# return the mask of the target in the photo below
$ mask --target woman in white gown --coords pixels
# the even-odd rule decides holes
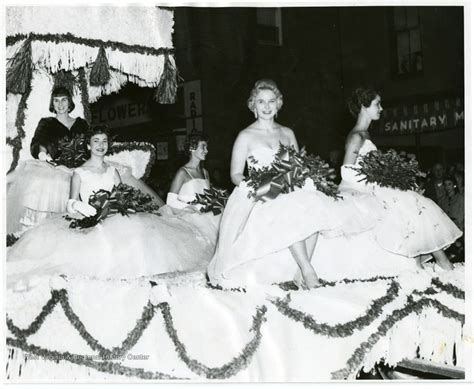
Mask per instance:
[[[27,284],[36,276],[57,274],[86,276],[100,278],[133,278],[168,272],[204,270],[212,257],[215,247],[219,218],[211,214],[189,213],[175,215],[168,213],[164,216],[147,213],[138,213],[127,216],[116,215],[108,217],[96,226],[82,230],[68,228],[70,223],[60,216],[46,220],[26,233],[9,249],[7,257],[7,278],[9,286],[15,284],[20,280]],[[72,213],[76,212],[87,216],[95,214],[95,208],[89,205],[87,201],[92,193],[101,189],[110,191],[120,180],[120,176],[115,168],[105,163],[104,158],[108,148],[108,135],[97,127],[91,134],[89,147],[91,152],[91,158],[82,166],[74,171],[71,187],[71,198],[68,202],[68,212]],[[191,185],[182,186],[183,196],[190,199],[193,188],[201,191],[201,185]]]
[[[262,203],[249,198],[249,189],[243,180],[245,164],[249,167],[259,168],[270,165],[273,161],[280,144],[293,147],[298,151],[298,145],[293,131],[275,122],[276,115],[283,103],[283,98],[275,83],[270,80],[261,80],[256,83],[248,101],[248,107],[255,115],[256,121],[239,133],[233,147],[231,165],[231,178],[236,187],[228,200],[220,226],[218,245],[214,256],[208,268],[208,275],[211,283],[226,288],[232,288],[265,285],[292,280],[295,275],[301,275],[300,287],[312,288],[320,285],[317,274],[310,261],[320,232],[356,233],[371,228],[371,220],[349,204],[337,201],[316,190],[309,178],[304,187],[287,194],[282,194],[272,200]]]
[[[357,118],[356,124],[347,136],[345,155],[341,172],[342,180],[340,187],[341,193],[352,195],[356,198],[370,194],[379,205],[374,207],[381,209],[382,213],[373,231],[376,242],[386,251],[406,257],[419,259],[421,255],[429,254],[435,258],[437,264],[444,269],[451,269],[452,266],[443,250],[459,238],[463,234],[444,212],[431,200],[413,191],[404,191],[391,188],[381,187],[375,184],[366,184],[353,168],[359,166],[361,157],[372,150],[378,150],[370,139],[369,128],[372,120],[379,120],[382,109],[380,96],[375,90],[359,88],[354,91],[349,101],[349,108],[353,116]]]

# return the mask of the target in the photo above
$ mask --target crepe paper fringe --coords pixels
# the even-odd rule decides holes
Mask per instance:
[[[176,67],[172,64],[168,53],[165,53],[163,71],[154,97],[157,102],[161,104],[174,104],[176,100],[177,89],[178,83],[178,76]]]
[[[84,45],[91,47],[102,47],[120,51],[124,53],[135,53],[156,56],[167,54],[173,54],[175,50],[174,48],[168,48],[164,47],[156,48],[139,45],[131,45],[120,42],[112,41],[105,41],[98,39],[94,39],[78,37],[70,33],[62,34],[44,34],[30,33],[28,34],[21,34],[11,35],[6,37],[6,45],[11,46],[21,40],[23,40],[28,37],[33,41],[39,41],[59,43],[71,42],[72,43]]]
[[[363,315],[346,323],[339,323],[332,326],[325,323],[319,323],[310,315],[289,306],[291,300],[289,293],[285,299],[276,299],[271,302],[275,305],[279,312],[293,320],[302,323],[304,327],[319,335],[321,334],[330,337],[342,338],[351,336],[356,331],[364,329],[373,323],[382,313],[385,306],[395,300],[399,293],[400,285],[397,281],[392,281],[385,295],[373,301],[371,305]]]
[[[139,151],[148,152],[150,155],[144,173],[139,179],[144,180],[148,177],[150,173],[156,158],[156,149],[154,145],[150,143],[146,142],[121,142],[112,144],[110,148],[109,155],[105,158],[107,162],[114,161],[113,156],[124,151]]]
[[[17,94],[24,94],[30,88],[33,70],[31,40],[29,36],[20,48],[12,58],[7,62],[6,87],[7,92]]]
[[[27,109],[27,101],[30,95],[31,91],[31,85],[29,85],[26,90],[24,94],[22,94],[18,107],[17,112],[15,123],[15,127],[17,128],[17,135],[13,138],[7,136],[6,143],[13,147],[13,159],[9,169],[7,173],[11,172],[17,167],[20,156],[20,152],[22,148],[22,141],[26,134],[24,129],[25,119],[25,113]]]
[[[70,97],[74,96],[74,92],[75,86],[77,81],[75,76],[73,75],[71,71],[69,71],[61,70],[54,74],[54,80],[53,89],[57,88],[58,87],[62,87],[66,88],[69,93],[72,96]]]
[[[174,327],[169,305],[165,302],[158,305],[161,310],[164,319],[167,332],[174,344],[179,357],[187,366],[191,370],[198,375],[203,376],[209,379],[222,379],[229,378],[235,375],[240,371],[246,368],[250,363],[259,346],[262,337],[261,330],[262,325],[266,320],[265,315],[268,309],[264,305],[257,308],[256,313],[253,318],[253,323],[249,331],[255,333],[254,337],[248,342],[240,354],[227,363],[220,367],[210,368],[198,361],[189,357],[184,344],[180,341],[176,330]]]
[[[69,304],[68,294],[65,289],[51,291],[51,297],[38,315],[26,329],[19,329],[7,315],[7,328],[16,338],[7,338],[8,351],[7,370],[8,378],[13,374],[20,376],[27,361],[19,351],[21,350],[43,358],[59,362],[65,360],[74,364],[88,367],[97,371],[113,374],[130,376],[145,379],[180,379],[158,372],[152,372],[126,366],[108,361],[89,360],[80,355],[67,352],[62,353],[45,349],[27,343],[25,339],[39,330],[47,317],[54,309],[56,305],[60,304],[68,320],[92,349],[99,352],[99,356],[104,359],[114,356],[123,356],[136,344],[156,313],[156,309],[160,309],[165,324],[165,328],[176,349],[178,356],[193,372],[210,379],[222,379],[231,377],[248,366],[256,352],[261,340],[261,326],[266,320],[267,307],[263,305],[257,308],[250,331],[254,333],[253,337],[245,346],[240,354],[221,367],[211,368],[192,358],[187,354],[186,347],[180,340],[174,326],[169,303],[165,302],[155,305],[150,302],[144,307],[140,318],[120,346],[108,349],[103,346],[89,333],[80,319],[74,312]],[[432,285],[422,291],[413,291],[407,298],[403,308],[392,311],[379,325],[376,332],[370,335],[353,353],[346,363],[346,367],[331,373],[333,379],[348,379],[359,371],[367,356],[381,338],[387,336],[388,332],[403,319],[413,313],[420,315],[426,308],[431,308],[444,317],[464,324],[465,316],[431,298],[424,297],[424,295],[433,295],[434,287],[459,299],[465,298],[462,290],[451,284],[445,284],[436,278],[431,281]],[[342,329],[353,330],[348,328],[368,324],[360,318],[366,319],[370,315],[373,322],[380,314],[381,307],[398,295],[399,282],[392,280],[385,296],[375,300],[364,316],[342,325],[333,326],[333,332],[328,325],[319,325],[322,333],[331,337],[341,336]],[[291,314],[291,308],[285,305],[289,300],[288,296],[286,301],[277,309],[297,321],[303,320]],[[379,277],[365,280],[343,280],[342,283],[365,282],[372,282]],[[456,337],[455,345],[458,350],[461,337]],[[315,328],[314,318],[310,324]],[[415,301],[414,296],[420,296],[419,300]]]
[[[84,118],[87,122],[90,125],[92,121],[92,116],[90,108],[87,80],[85,74],[85,69],[82,67],[78,69],[79,86],[81,95],[81,101],[83,108]]]
[[[357,348],[347,362],[346,367],[335,372],[331,373],[333,379],[347,379],[356,372],[359,371],[366,355],[382,337],[386,336],[389,330],[397,323],[406,317],[413,313],[419,314],[427,307],[432,307],[436,309],[438,313],[446,318],[450,318],[464,324],[465,320],[465,316],[447,307],[438,301],[427,298],[423,298],[415,302],[412,296],[408,296],[406,305],[401,309],[395,310],[383,320],[378,327],[376,332],[370,335],[368,339]]]
[[[101,86],[107,84],[110,79],[109,65],[104,47],[100,46],[97,57],[92,67],[90,74],[90,84],[93,86]]]

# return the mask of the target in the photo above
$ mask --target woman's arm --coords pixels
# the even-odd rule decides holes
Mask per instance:
[[[87,203],[80,200],[80,195],[81,179],[80,175],[75,171],[71,180],[70,191],[70,198],[67,202],[67,211],[70,213],[74,213],[78,212],[87,217],[95,215],[97,211],[96,209]]]
[[[49,136],[49,130],[47,125],[47,121],[45,119],[41,119],[38,124],[33,137],[31,141],[30,148],[30,152],[34,159],[39,159],[45,161],[52,160],[51,156],[50,156],[46,146]]]
[[[179,194],[180,191],[183,184],[185,183],[186,179],[186,175],[185,171],[181,168],[180,168],[175,175],[171,184],[169,192],[177,194]]]
[[[170,189],[167,195],[166,204],[174,208],[181,209],[187,208],[191,205],[178,199],[178,196],[182,186],[186,181],[186,173],[181,167],[176,174],[171,184]]]
[[[80,200],[80,193],[81,179],[80,175],[76,172],[74,172],[71,180],[70,189],[70,199],[76,200]]]
[[[117,169],[113,169],[115,170],[114,175],[114,185],[118,185],[122,183],[122,181],[119,173]]]
[[[356,133],[349,136],[346,142],[344,159],[343,160],[343,165],[352,164],[354,164],[357,158],[358,154],[363,142],[363,137],[359,134]]]
[[[248,151],[247,136],[241,132],[237,137],[234,143],[232,152],[231,165],[231,171],[230,173],[232,182],[237,186],[240,184],[244,177],[243,172],[244,172]]]

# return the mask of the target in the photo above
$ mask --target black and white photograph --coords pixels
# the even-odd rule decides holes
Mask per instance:
[[[248,2],[141,2],[11,3],[2,6],[4,25],[4,115],[2,228],[4,235],[4,380],[5,384],[268,383],[472,383],[474,338],[472,316],[472,168],[471,5],[467,2]]]

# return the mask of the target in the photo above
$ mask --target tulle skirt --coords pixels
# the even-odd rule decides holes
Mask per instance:
[[[66,212],[66,206],[70,193],[70,186],[73,170],[62,166],[54,166],[46,162],[35,160],[29,160],[24,162],[12,173],[7,176],[7,234],[15,233],[19,235],[29,228],[38,224],[43,220]],[[158,205],[164,205],[162,199],[149,187],[143,182],[134,177],[131,173],[131,169],[121,164],[110,162],[119,172],[122,182],[134,187],[151,196]]]
[[[376,225],[373,231],[376,242],[387,251],[407,257],[415,257],[422,254],[428,254],[447,247],[462,236],[462,232],[442,209],[431,200],[413,191],[403,191],[398,189],[382,187],[374,184],[367,184],[357,181],[350,170],[344,167],[341,171],[343,178],[339,188],[344,197],[350,197],[356,202],[360,201],[366,203],[372,201],[373,207],[377,209],[379,214]]]
[[[35,160],[28,160],[20,163],[19,167],[12,173],[7,176],[7,233],[18,233],[25,229],[35,225],[41,221],[56,214],[64,213],[66,210],[66,204],[69,197],[70,189],[70,184],[73,171],[63,166],[53,166],[46,162]]]
[[[318,232],[327,237],[348,236],[370,230],[375,225],[377,212],[372,212],[363,203],[345,199],[336,200],[314,189],[312,183],[309,179],[304,187],[288,194],[281,194],[276,199],[265,202],[256,202],[248,197],[248,189],[245,185],[235,188],[226,206],[220,228],[218,246],[208,269],[208,275],[211,283],[227,288],[245,287],[254,284],[281,282],[291,280],[298,269],[289,249],[291,245],[305,240]]]
[[[55,275],[59,274],[100,278],[133,278],[169,272],[184,271],[205,270],[214,252],[217,238],[218,225],[220,218],[211,214],[189,214],[161,216],[143,213],[127,216],[115,215],[106,219],[96,226],[82,230],[69,228],[69,223],[61,216],[52,217],[26,232],[7,252],[7,281],[10,286],[22,280],[27,283],[32,277],[46,275]]]

